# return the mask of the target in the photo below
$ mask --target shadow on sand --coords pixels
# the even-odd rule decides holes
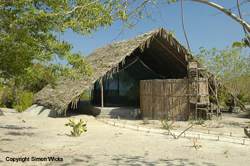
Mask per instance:
[[[5,135],[19,136],[29,136],[30,137],[35,136],[35,133],[29,132],[9,132]]]
[[[0,149],[0,153],[11,153],[11,151],[7,151],[2,149],[1,147]]]
[[[108,165],[118,166],[122,165],[139,166],[144,166],[144,165],[148,166],[163,165],[174,166],[185,165],[196,166],[200,165],[207,166],[216,166],[215,164],[206,162],[201,162],[203,163],[198,164],[194,161],[191,161],[187,159],[178,158],[172,159],[163,159],[159,158],[158,160],[152,161],[148,161],[146,157],[138,156],[124,155],[120,155],[110,156],[106,155],[104,156],[106,159],[104,160],[111,160],[107,162],[110,164]],[[78,156],[79,157],[74,157],[70,160],[72,161],[68,163],[62,162],[64,163],[59,164],[60,166],[79,165],[91,165],[95,166],[98,165],[102,165],[100,159],[98,160],[95,159],[97,158],[90,155],[83,155],[82,157]],[[103,162],[104,166],[106,164],[105,161]],[[46,164],[48,165],[52,164],[50,163]],[[100,157],[104,158],[103,157],[103,156]]]
[[[34,127],[22,127],[14,125],[7,125],[5,126],[0,126],[0,129],[4,129],[15,130],[19,130],[32,129],[38,129]]]

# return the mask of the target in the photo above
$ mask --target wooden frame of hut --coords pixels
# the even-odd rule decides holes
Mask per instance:
[[[127,89],[120,80],[125,75],[129,76],[134,83],[134,87],[139,87],[140,91],[138,100],[138,95],[134,106],[141,107],[142,116],[147,116],[155,118],[171,114],[173,116],[181,114],[181,119],[188,120],[190,113],[190,97],[192,97],[189,87],[190,83],[186,81],[189,75],[187,69],[189,62],[196,61],[186,48],[172,35],[167,33],[166,29],[160,28],[124,41],[115,43],[99,48],[85,58],[89,66],[93,71],[93,76],[88,76],[84,75],[80,80],[74,80],[67,79],[59,80],[55,89],[48,85],[36,94],[34,98],[37,104],[47,107],[56,111],[58,115],[64,113],[65,115],[69,105],[75,109],[82,93],[85,89],[90,89],[91,95],[90,105],[96,104],[103,108],[109,105],[120,104],[124,106],[128,105],[132,103],[127,102],[129,96],[124,95],[122,99],[120,89]],[[145,88],[146,81],[140,80],[152,80],[155,86],[151,86],[151,92]],[[123,100],[119,104],[115,99]],[[111,84],[117,84],[113,87],[112,89]],[[207,87],[208,81],[206,81],[205,87]],[[152,95],[148,98],[144,95]],[[115,87],[119,90],[115,92]],[[197,83],[196,87],[200,86]],[[159,94],[163,94],[161,97]],[[200,67],[202,66],[198,63]],[[185,87],[183,86],[185,82]]]

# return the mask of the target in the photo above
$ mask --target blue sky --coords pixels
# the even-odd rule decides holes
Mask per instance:
[[[239,41],[245,36],[241,25],[231,18],[230,17],[207,5],[195,2],[184,2],[185,22],[186,30],[189,40],[192,52],[198,53],[201,46],[207,49],[215,47],[218,49],[224,49],[228,46],[231,46],[234,41]],[[105,29],[100,28],[99,31],[91,34],[91,38],[87,36],[81,36],[76,34],[69,30],[63,35],[61,37],[73,46],[73,52],[82,52],[84,56],[86,56],[97,48],[108,44],[127,39],[157,28],[162,27],[168,30],[173,30],[178,40],[186,46],[186,42],[182,28],[181,19],[181,6],[180,1],[176,3],[171,3],[170,5],[160,6],[161,14],[157,13],[152,13],[152,17],[157,21],[158,25],[151,20],[145,17],[138,23],[135,29],[126,29],[123,34],[119,36],[116,40],[114,40],[122,30],[122,26],[121,22],[115,22],[112,26]],[[241,8],[244,20],[250,23],[250,3],[246,2]],[[236,0],[215,0],[213,1],[228,9],[229,8],[236,6]],[[237,15],[238,15],[237,9],[231,11]],[[137,0],[138,5],[142,0]],[[240,0],[241,3],[244,0]]]

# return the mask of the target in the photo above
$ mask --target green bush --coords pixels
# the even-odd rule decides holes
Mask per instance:
[[[0,99],[0,106],[2,107],[13,108],[13,94],[10,88],[5,87],[7,86],[2,86],[0,89],[0,94],[1,92]]]
[[[18,103],[16,102],[14,103],[13,108],[14,108],[18,111],[21,112],[25,110],[33,104],[33,99],[34,93],[28,91],[24,91],[21,93],[20,91],[18,94]]]
[[[144,125],[150,124],[149,119],[147,117],[143,117],[143,119],[142,120]]]
[[[25,110],[33,104],[33,99],[34,93],[30,92],[26,90],[22,91],[17,89],[12,89],[5,87],[1,87],[0,90],[0,106],[2,107],[13,108],[21,112]]]
[[[172,129],[172,123],[173,125],[174,121],[173,122],[169,122],[168,119],[162,118],[161,120],[160,118],[161,125],[162,123],[162,128],[166,130],[168,130]]]
[[[201,125],[205,124],[205,120],[203,119],[199,119],[194,123],[197,125]]]
[[[250,97],[246,95],[248,94],[242,90],[241,89],[238,95],[237,93],[237,97],[241,102],[246,103],[250,101],[250,99],[249,101]]]
[[[4,87],[0,87],[0,108],[2,105],[2,98],[4,91]]]
[[[83,100],[89,100],[89,91],[87,90],[85,90],[81,95],[80,99]]]

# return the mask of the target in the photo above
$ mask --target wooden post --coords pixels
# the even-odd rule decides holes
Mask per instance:
[[[188,103],[187,101],[188,107],[188,109],[187,112],[188,110],[187,121],[190,117],[190,94],[191,94],[190,90],[191,92],[190,88],[189,83],[190,85],[190,79],[188,76],[186,83],[187,81],[187,95],[188,93],[187,99]],[[165,86],[164,85],[164,87],[165,87]]]
[[[89,92],[89,107],[91,104],[91,91],[92,89],[90,85]]]
[[[197,68],[196,70],[196,98],[195,111],[195,121],[197,121],[197,108],[198,100],[199,86],[199,73]]]
[[[213,78],[213,82],[215,87],[215,95],[217,103],[217,108],[216,113],[217,119],[218,121],[218,117],[220,110],[220,103],[218,97],[218,85],[216,81],[216,78]]]
[[[119,81],[119,73],[117,73],[117,98],[119,95],[119,90],[120,86]]]
[[[103,79],[101,79],[101,84],[100,82],[101,88],[101,106],[103,109],[104,105],[103,92]]]
[[[96,84],[98,83],[94,83],[93,87],[94,85],[93,89],[94,87],[93,94],[93,102],[94,104],[97,100],[98,102],[97,95],[97,89]]]

